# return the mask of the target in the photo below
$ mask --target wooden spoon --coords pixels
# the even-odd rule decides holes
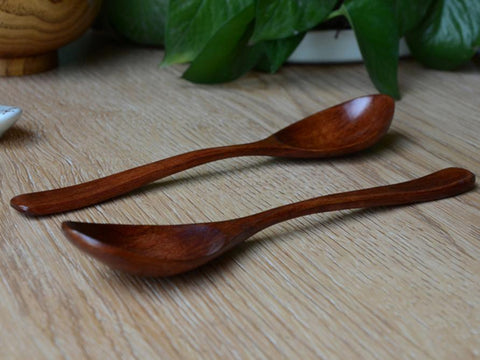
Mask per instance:
[[[388,131],[394,112],[394,100],[386,95],[372,95],[354,99],[312,115],[279,131],[263,140],[251,143],[197,150],[155,162],[85,183],[58,189],[20,195],[13,198],[9,204],[17,210],[31,216],[45,215],[72,210],[95,204],[126,193],[158,179],[205,163],[230,157],[260,155],[287,157],[314,158],[339,156],[363,150],[377,142]]]
[[[260,231],[274,224],[309,214],[337,210],[407,204],[435,200],[459,194],[472,189],[475,183],[475,176],[467,170],[459,168],[447,168],[424,177],[402,183],[324,196],[276,208],[242,218],[218,222],[178,225],[126,225],[65,222],[61,226],[68,239],[80,249],[113,268],[133,274],[148,276],[168,276],[188,271],[208,262]]]

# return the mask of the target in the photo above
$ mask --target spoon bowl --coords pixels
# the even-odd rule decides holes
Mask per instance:
[[[149,183],[190,168],[217,160],[239,156],[273,156],[295,158],[321,158],[345,155],[368,148],[378,141],[387,131],[391,123],[394,111],[394,100],[386,95],[371,95],[354,99],[319,112],[291,125],[260,141],[244,144],[202,149],[175,156],[84,183],[63,188],[19,195],[11,199],[10,203],[16,210],[31,216],[39,216],[72,210],[95,204],[129,192]]]
[[[64,222],[61,228],[74,245],[111,267],[132,274],[154,276],[168,276],[184,272],[197,267],[217,257],[228,249],[232,241],[228,236],[229,232],[221,227],[228,227],[228,222],[219,223],[190,224],[170,226],[128,225],[84,223],[76,222]]]
[[[324,196],[283,206],[245,217],[226,221],[183,225],[128,225],[63,222],[62,227],[65,236],[78,248],[109,266],[133,274],[147,276],[168,276],[194,269],[219,256],[256,233],[274,224],[304,215],[335,210],[399,205],[430,201],[457,195],[473,188],[475,184],[475,176],[468,170],[457,168],[448,168],[414,180],[396,184]]]
[[[271,136],[277,142],[290,151],[279,156],[306,157],[330,157],[350,154],[367,148],[373,145],[388,131],[393,117],[395,104],[392,97],[385,95],[375,95],[357,98],[314,114],[299,121],[279,131]]]

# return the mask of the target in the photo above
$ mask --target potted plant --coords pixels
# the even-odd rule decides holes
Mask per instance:
[[[480,45],[480,2],[476,0],[313,0],[232,0],[228,1],[202,0],[184,0],[180,1],[150,0],[143,2],[132,0],[107,0],[107,18],[115,29],[133,41],[165,46],[164,66],[180,63],[190,63],[183,76],[187,80],[199,83],[215,83],[231,81],[254,69],[274,73],[288,60],[308,31],[330,25],[352,28],[370,78],[380,92],[399,98],[397,75],[400,39],[405,38],[412,56],[428,67],[447,70],[458,68],[473,57]],[[135,8],[144,7],[144,19],[138,12],[130,11],[130,19],[123,24],[117,20],[122,2],[124,11],[126,3]],[[159,35],[153,41],[137,41],[141,27],[144,33]],[[152,17],[159,19],[150,26]]]

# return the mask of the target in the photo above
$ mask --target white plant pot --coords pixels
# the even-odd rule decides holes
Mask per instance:
[[[362,56],[355,37],[354,31],[350,29],[344,30],[329,30],[309,31],[289,58],[287,62],[296,63],[335,63],[356,62],[363,61]],[[402,38],[400,42],[399,55],[402,56],[409,55],[409,51],[405,41]]]

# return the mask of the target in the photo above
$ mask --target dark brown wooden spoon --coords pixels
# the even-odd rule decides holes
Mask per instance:
[[[315,158],[339,156],[359,151],[369,147],[376,143],[388,130],[394,113],[394,100],[386,95],[371,95],[354,99],[319,112],[291,125],[263,140],[251,143],[197,150],[155,162],[85,183],[58,189],[19,195],[11,199],[10,205],[22,213],[33,216],[45,215],[72,210],[95,204],[126,193],[154,181],[173,174],[205,163],[230,157],[259,155],[284,157]]]
[[[218,222],[178,225],[128,225],[64,222],[61,227],[68,239],[80,249],[113,268],[133,274],[148,276],[168,276],[188,271],[208,262],[260,231],[274,224],[309,214],[336,210],[408,204],[435,200],[459,194],[472,189],[475,183],[475,176],[470,171],[459,168],[448,168],[423,177],[402,183],[324,196],[276,208],[242,218]]]

